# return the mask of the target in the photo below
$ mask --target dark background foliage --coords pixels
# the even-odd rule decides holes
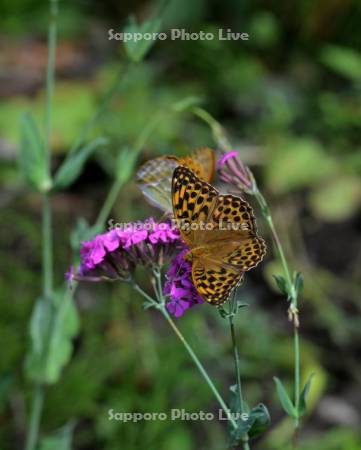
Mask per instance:
[[[300,302],[301,314],[302,375],[316,374],[310,396],[310,408],[301,437],[301,450],[360,450],[360,281],[361,107],[361,4],[357,1],[279,2],[172,0],[165,10],[163,29],[180,28],[217,32],[219,27],[250,33],[250,41],[158,41],[145,61],[132,68],[124,86],[90,133],[109,137],[109,144],[88,161],[80,178],[66,191],[53,197],[55,245],[55,278],[60,283],[71,259],[69,237],[78,216],[94,221],[114,174],[114,159],[120,147],[133,145],[152,117],[188,95],[200,97],[203,107],[221,122],[244,161],[252,167],[274,213],[276,225],[293,266],[305,274],[305,292]],[[125,286],[81,286],[76,299],[81,319],[81,331],[76,340],[73,357],[60,382],[47,390],[42,432],[49,433],[73,419],[75,424],[74,449],[177,449],[223,448],[226,437],[222,422],[151,422],[125,425],[108,421],[108,410],[168,411],[172,408],[215,411],[217,406],[183,349],[156,313],[142,311],[140,299]],[[28,318],[41,286],[40,196],[26,189],[15,165],[20,113],[31,109],[37,118],[42,119],[48,5],[34,0],[3,1],[1,5],[0,108],[1,207],[0,376],[0,440],[2,450],[21,448],[30,390],[23,373],[23,361],[28,342]],[[108,28],[120,30],[130,12],[143,21],[158,5],[148,2],[105,1],[61,2],[52,142],[54,170],[59,166],[85,120],[91,115],[109,84],[124,65],[124,50],[120,42],[108,41]],[[260,233],[265,236],[270,250],[264,263],[249,275],[240,295],[250,306],[242,311],[237,326],[241,347],[243,376],[247,399],[253,404],[262,401],[270,407],[272,428],[254,447],[261,449],[285,448],[292,427],[277,401],[272,377],[278,375],[292,384],[292,352],[291,327],[287,320],[285,300],[277,293],[271,274],[281,272],[264,223],[258,218]],[[233,365],[228,332],[213,309],[203,305],[188,312],[178,323],[204,361],[225,395],[233,381]],[[214,146],[209,128],[192,114],[166,114],[141,153],[138,164],[161,153],[184,154],[200,144]],[[117,221],[127,221],[159,214],[147,205],[132,180],[123,189],[112,214]]]

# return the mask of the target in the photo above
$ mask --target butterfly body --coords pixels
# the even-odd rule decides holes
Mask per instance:
[[[263,259],[266,249],[263,239],[258,236],[254,217],[252,209],[246,201],[237,196],[220,194],[215,188],[195,175],[188,167],[179,166],[174,170],[172,182],[172,196],[173,212],[183,239],[190,250],[186,257],[192,261],[192,280],[199,293],[210,303],[218,306],[225,302],[233,290],[242,280],[244,272],[253,268]]]

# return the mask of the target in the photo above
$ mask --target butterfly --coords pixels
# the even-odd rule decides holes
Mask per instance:
[[[247,202],[239,197],[229,194],[220,194],[213,186],[202,180],[191,170],[184,166],[178,166],[174,171],[172,181],[172,201],[174,215],[182,238],[190,249],[185,258],[192,262],[192,277],[193,283],[200,295],[210,304],[219,306],[227,300],[235,287],[241,282],[244,272],[254,268],[263,258],[266,252],[266,246],[264,240],[257,235],[257,230],[252,208]]]
[[[137,184],[150,204],[166,212],[172,212],[171,191],[172,176],[176,167],[180,165],[188,167],[199,177],[207,182],[212,181],[214,175],[216,159],[215,151],[209,148],[206,147],[197,149],[190,155],[183,158],[179,158],[175,156],[163,156],[148,161],[140,167],[136,175],[136,180]]]

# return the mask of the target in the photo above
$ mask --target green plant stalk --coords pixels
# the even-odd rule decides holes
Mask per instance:
[[[82,145],[91,129],[95,126],[97,121],[99,118],[107,108],[110,102],[113,98],[124,82],[127,76],[132,65],[129,61],[126,61],[125,65],[118,71],[112,83],[102,98],[96,110],[82,128],[77,138],[72,146],[69,151],[68,155],[70,155],[78,149]]]
[[[161,285],[158,280],[160,277],[160,272],[155,270],[154,274],[156,279],[155,291],[159,301],[155,300],[151,297],[136,284],[133,284],[134,289],[140,294],[156,308],[159,310],[168,323],[183,345],[187,351],[201,374],[210,388],[212,392],[234,428],[237,429],[237,424],[231,415],[230,411],[218,390],[209,376],[206,370],[195,353],[192,348],[176,325],[175,323],[168,313],[165,306],[164,298],[159,288]]]
[[[48,56],[46,80],[45,132],[45,141],[44,156],[46,159],[48,173],[50,173],[51,155],[50,142],[51,138],[52,118],[52,107],[54,91],[55,65],[57,34],[57,26],[58,4],[57,0],[50,0],[50,19],[48,33]],[[53,285],[53,249],[52,226],[52,217],[49,191],[43,193],[42,218],[42,265],[43,287],[43,295],[46,301],[52,301]],[[25,446],[25,450],[34,450],[37,444],[44,400],[44,386],[41,384],[35,384],[33,391],[33,397]]]
[[[116,177],[111,187],[99,213],[95,223],[95,227],[100,227],[104,226],[105,222],[111,211],[122,187],[127,180],[120,178],[116,176]],[[138,137],[133,148],[133,152],[135,152],[137,156],[142,149],[152,133],[163,117],[163,114],[157,114],[153,118],[142,131]]]
[[[300,354],[299,335],[298,328],[294,323],[294,398],[295,406],[297,413],[299,410],[300,388]],[[297,416],[294,420],[295,431],[299,426],[299,417]]]
[[[261,192],[256,187],[255,191],[249,193],[255,196],[260,206],[263,215],[266,220],[269,227],[278,253],[281,261],[288,286],[288,291],[290,294],[290,307],[289,312],[293,315],[294,339],[294,404],[298,412],[300,392],[300,352],[298,326],[298,314],[297,295],[292,280],[289,268],[283,249],[282,245],[275,227],[271,213],[267,203]],[[227,137],[221,124],[205,110],[196,106],[192,111],[195,115],[203,120],[211,128],[214,139],[223,150],[228,151],[232,148],[231,144]],[[299,417],[294,420],[294,425],[296,432],[299,426]]]
[[[113,182],[104,202],[98,215],[95,224],[95,228],[103,227],[118,197],[124,183],[123,179],[115,178],[114,182]]]
[[[53,283],[53,252],[52,229],[52,215],[51,210],[50,197],[49,193],[44,193],[42,203],[42,266],[43,288],[43,294],[44,298],[48,301],[52,301]]]
[[[38,437],[38,432],[41,415],[43,407],[44,395],[43,385],[36,385],[33,391],[32,411],[28,431],[26,445],[25,450],[32,450],[36,448]]]
[[[76,151],[82,144],[86,138],[88,134],[94,126],[99,118],[106,109],[114,96],[120,88],[124,82],[124,81],[131,70],[131,68],[137,64],[127,59],[124,65],[125,66],[120,69],[115,77],[113,82],[105,93],[101,101],[96,110],[82,128],[77,138],[72,146],[69,151],[69,155],[70,154]],[[168,6],[169,2],[168,0],[164,0],[159,4],[158,8],[154,15],[161,18]]]
[[[177,336],[184,346],[197,367],[203,377],[212,391],[215,397],[226,414],[228,419],[231,423],[234,428],[237,429],[237,424],[231,415],[230,411],[222,397],[209,376],[206,370],[191,347],[186,340],[176,325],[173,320],[169,315],[164,306],[160,310],[162,314],[169,324]],[[250,447],[244,447],[244,450],[248,450]]]
[[[239,397],[240,407],[241,414],[245,412],[243,406],[244,402],[243,398],[241,378],[240,361],[239,351],[235,331],[234,322],[234,318],[237,311],[237,303],[235,297],[232,300],[232,311],[229,315],[229,323],[231,335],[233,351],[235,369],[236,373],[236,377],[237,387]],[[249,437],[246,433],[242,438],[242,442],[243,450],[250,450],[249,441]]]
[[[288,291],[290,294],[290,299],[292,311],[297,315],[297,295],[292,281],[291,274],[283,249],[282,245],[275,227],[271,213],[267,203],[261,192],[256,188],[255,196],[260,206],[263,215],[271,231],[274,243],[280,258],[288,286]],[[294,318],[293,322],[294,356],[294,404],[297,412],[299,409],[300,387],[300,351],[298,327],[298,320]],[[299,426],[299,419],[297,416],[294,420],[294,425],[296,431]]]
[[[231,147],[231,145],[225,134],[224,129],[220,123],[205,110],[199,107],[194,107],[192,110],[193,114],[202,120],[211,128],[214,139],[222,149],[228,151]]]

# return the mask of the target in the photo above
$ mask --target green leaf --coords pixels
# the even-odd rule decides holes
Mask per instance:
[[[250,409],[248,405],[244,400],[241,408],[238,386],[239,385],[235,384],[229,387],[231,394],[229,405],[230,405],[230,411],[233,413],[240,413],[243,411],[247,413],[251,410]]]
[[[361,82],[361,53],[355,50],[348,48],[337,46],[330,45],[325,47],[322,51],[321,56],[321,61],[326,65],[332,70],[342,76],[352,81],[357,82]]]
[[[254,437],[262,433],[269,427],[271,420],[268,410],[264,404],[259,404],[251,410],[245,402],[243,402],[243,410],[230,408],[233,415],[238,414],[238,419],[235,415],[238,427],[235,430],[233,426],[229,426],[230,448],[238,445],[244,435],[248,433],[249,437]],[[230,387],[232,393],[238,397],[238,405],[240,404],[239,397],[236,393],[238,394],[237,385]],[[234,402],[234,396],[232,396]]]
[[[301,294],[303,293],[304,285],[304,281],[303,276],[301,272],[295,272],[294,275],[294,287],[297,294]]]
[[[79,327],[79,321],[77,312],[71,294],[67,288],[65,288],[55,293],[53,299],[48,299],[40,298],[36,301],[31,319],[30,326],[31,347],[26,359],[26,375],[30,380],[35,382],[52,384],[57,382],[60,376],[62,368],[69,361],[72,351],[72,338],[77,334]]]
[[[267,408],[264,404],[261,403],[251,410],[249,418],[251,425],[248,433],[250,437],[255,437],[262,433],[267,429],[268,429],[271,423],[271,418],[269,412]]]
[[[19,161],[19,167],[28,183],[28,184],[36,189],[40,192],[46,192],[50,189],[52,183],[48,171],[48,163],[43,142],[40,133],[33,117],[28,113],[24,113],[21,118],[20,125],[20,138],[19,153],[18,157]]]
[[[137,62],[141,61],[149,51],[157,39],[143,39],[144,33],[158,33],[161,26],[161,19],[157,17],[154,17],[145,21],[141,24],[138,24],[136,18],[133,16],[129,16],[128,22],[123,31],[123,37],[125,49],[128,56],[132,61]]]
[[[278,194],[290,192],[318,185],[323,181],[331,177],[337,176],[339,169],[339,165],[336,159],[327,152],[318,141],[308,138],[286,138],[273,149],[272,158],[266,169],[266,176],[268,185]]]
[[[309,391],[311,386],[312,380],[315,374],[313,372],[308,378],[302,391],[300,395],[299,402],[299,406],[298,413],[299,417],[302,417],[306,412],[306,402]]]
[[[100,137],[91,142],[86,145],[73,153],[69,154],[64,161],[57,171],[54,177],[54,188],[57,189],[65,188],[75,181],[80,174],[86,161],[91,155],[98,147],[107,143],[107,139]]]
[[[277,394],[283,408],[286,413],[293,418],[297,418],[297,412],[291,400],[288,395],[286,390],[283,385],[280,379],[276,377],[273,378],[276,384]]]
[[[40,441],[39,450],[71,450],[73,430],[74,428],[74,423],[70,422],[59,430],[59,431],[55,433],[51,436],[45,437]]]
[[[235,429],[229,421],[228,426],[230,443],[230,447],[237,445],[237,444],[245,433],[247,433],[250,427],[248,421],[249,415],[246,420],[242,415],[243,412],[248,415],[249,409],[248,405],[243,401],[242,405],[241,405],[239,393],[237,384],[235,384],[230,386],[231,397],[229,402],[230,412],[235,416],[235,420],[237,423],[237,429]]]
[[[356,214],[360,207],[361,203],[361,182],[358,176],[345,175],[340,175],[329,180],[310,192],[309,197],[310,206],[314,215],[320,220],[332,222],[341,222],[349,219]]]
[[[282,276],[280,275],[273,275],[273,279],[274,278],[279,289],[282,294],[288,297],[289,296],[287,280]]]

